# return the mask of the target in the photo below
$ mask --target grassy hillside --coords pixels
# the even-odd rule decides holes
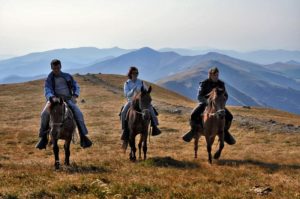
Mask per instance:
[[[193,159],[193,143],[184,143],[181,139],[181,135],[189,129],[188,122],[188,115],[196,103],[181,96],[154,85],[153,92],[153,103],[158,109],[160,113],[159,118],[163,133],[157,137],[151,137],[148,152],[148,160],[133,163],[128,160],[128,154],[123,154],[121,149],[120,134],[120,125],[118,114],[120,107],[125,101],[123,97],[122,87],[126,77],[113,75],[84,75],[86,76],[74,76],[81,86],[81,95],[79,101],[79,105],[83,111],[90,136],[94,143],[92,148],[84,150],[80,148],[79,144],[71,145],[71,167],[64,167],[58,171],[54,171],[54,157],[51,149],[40,151],[34,148],[36,142],[39,125],[39,115],[45,103],[42,80],[19,84],[9,85],[0,85],[0,198],[262,198],[251,189],[256,186],[268,187],[273,190],[263,198],[300,198],[299,188],[300,184],[300,116],[274,110],[255,108],[229,107],[235,117],[231,132],[236,136],[237,144],[233,146],[226,145],[220,160],[214,161],[211,166],[207,162],[207,153],[203,137],[200,144],[198,159]],[[60,153],[63,161],[62,141],[60,144],[61,148]],[[213,152],[217,147],[217,142],[213,146]],[[85,103],[80,102],[84,99]]]

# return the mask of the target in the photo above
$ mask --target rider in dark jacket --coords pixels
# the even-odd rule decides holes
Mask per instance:
[[[191,116],[190,124],[191,126],[191,130],[183,136],[183,140],[187,142],[190,142],[194,136],[197,128],[203,128],[202,119],[202,113],[204,112],[205,108],[207,105],[208,94],[212,91],[212,89],[217,87],[221,88],[225,90],[225,96],[226,100],[228,99],[228,95],[225,88],[225,83],[218,78],[219,72],[218,68],[214,67],[216,68],[211,68],[209,71],[209,78],[200,83],[199,89],[198,92],[198,97],[199,105],[192,111]],[[231,125],[231,124],[233,117],[229,110],[225,108],[225,121],[224,138],[225,142],[231,145],[235,144],[235,140],[233,136],[228,131]]]

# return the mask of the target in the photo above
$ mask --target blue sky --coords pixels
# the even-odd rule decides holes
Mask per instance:
[[[69,48],[83,46],[92,46],[100,48],[107,48],[117,46],[124,48],[137,48],[145,46],[156,48],[170,47],[191,48],[210,48],[229,49],[241,51],[248,51],[260,49],[279,49],[300,50],[300,0],[253,0],[249,1],[243,0],[83,0],[0,0],[0,55],[19,55],[37,51],[41,51],[58,48]]]

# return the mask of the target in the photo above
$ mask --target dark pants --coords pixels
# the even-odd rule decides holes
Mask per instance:
[[[206,105],[205,103],[199,103],[199,105],[193,109],[192,113],[191,114],[191,121],[195,123],[196,124],[201,124],[202,126],[202,113],[204,112]],[[226,107],[225,110],[225,119],[226,123],[228,123],[232,121],[233,120],[233,116]],[[225,126],[227,126],[226,124]]]

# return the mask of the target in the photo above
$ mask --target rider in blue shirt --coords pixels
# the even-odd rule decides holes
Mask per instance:
[[[49,109],[51,103],[58,101],[62,98],[68,105],[72,111],[77,125],[80,137],[80,143],[83,148],[91,147],[92,143],[87,136],[88,132],[84,120],[83,115],[79,108],[76,104],[76,99],[80,93],[80,87],[74,79],[70,74],[61,72],[61,62],[55,58],[51,63],[51,67],[52,71],[48,76],[45,82],[44,91],[47,102],[41,114],[41,123],[39,135],[40,139],[36,146],[36,148],[42,149],[46,148],[48,141],[48,136],[50,116]]]

